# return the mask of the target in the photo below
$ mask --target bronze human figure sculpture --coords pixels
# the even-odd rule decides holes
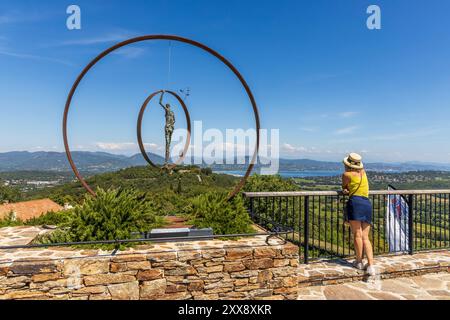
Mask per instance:
[[[165,111],[165,161],[164,165],[166,166],[169,164],[170,156],[170,147],[172,135],[174,130],[175,120],[175,115],[171,108],[170,104],[166,103],[165,106],[162,102],[164,95],[165,91],[162,91],[160,98],[159,103],[161,106]]]

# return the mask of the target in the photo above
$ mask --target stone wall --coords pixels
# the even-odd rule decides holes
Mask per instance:
[[[0,299],[185,299],[297,299],[298,246],[288,243],[284,244],[280,239],[272,238],[269,246],[265,241],[265,237],[260,236],[236,241],[222,241],[218,240],[159,244],[115,253],[95,250],[74,250],[66,248],[39,250],[14,251],[0,254]]]

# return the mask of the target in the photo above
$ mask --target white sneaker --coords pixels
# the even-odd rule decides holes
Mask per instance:
[[[363,270],[364,268],[364,266],[362,262],[357,262],[359,261],[355,260],[352,265],[353,265],[353,267],[359,270]]]
[[[374,266],[373,265],[369,265],[371,266],[368,266],[366,270],[369,276],[375,276],[376,274],[376,270]]]

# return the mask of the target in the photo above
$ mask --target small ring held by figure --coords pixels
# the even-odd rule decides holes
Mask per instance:
[[[137,125],[137,134],[138,144],[143,157],[150,165],[154,167],[159,167],[151,161],[145,149],[145,146],[142,139],[142,122],[144,114],[148,104],[154,97],[160,93],[166,93],[170,94],[176,98],[182,107],[185,114],[187,126],[187,133],[186,140],[183,151],[178,160],[174,163],[165,167],[171,169],[180,164],[184,159],[187,153],[190,144],[191,130],[191,124],[190,115],[186,105],[179,95],[172,91],[166,90],[159,90],[149,95],[143,104],[140,110]]]

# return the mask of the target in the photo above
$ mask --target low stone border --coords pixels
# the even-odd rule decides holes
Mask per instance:
[[[379,256],[375,258],[377,272],[376,279],[385,279],[421,275],[431,273],[446,272],[450,272],[450,251],[446,250],[440,251],[426,252],[410,255],[399,255]],[[371,278],[364,271],[358,270],[351,266],[351,260],[324,260],[305,265],[299,265],[299,274],[298,279],[299,283],[299,287],[303,287],[319,285],[326,285],[339,284],[356,281],[364,281]]]

